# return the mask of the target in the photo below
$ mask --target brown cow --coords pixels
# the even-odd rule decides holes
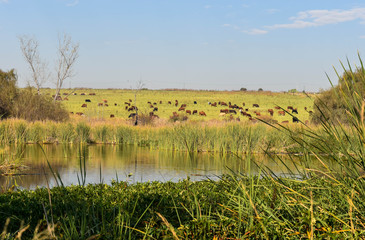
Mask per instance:
[[[159,103],[162,104],[162,101],[160,99]]]
[[[186,104],[182,104],[180,108],[185,108],[187,105]]]
[[[82,116],[85,115],[81,112],[76,112],[76,115]]]
[[[229,111],[229,109],[221,109],[220,112],[223,113],[227,114]]]
[[[245,103],[243,101],[243,106],[245,106]]]
[[[287,121],[282,121],[282,124],[286,124],[290,122],[286,120]]]
[[[255,107],[259,108],[259,105],[257,104],[253,104],[253,107]]]
[[[211,104],[211,106],[216,107],[217,107],[217,103],[215,102]]]
[[[272,109],[268,109],[269,114],[272,116],[273,116],[274,112],[274,110]]]
[[[80,107],[86,108],[87,106],[87,104],[82,104],[82,106]]]
[[[171,101],[168,101],[168,104],[171,104]]]
[[[87,95],[85,93],[81,93],[80,95]]]
[[[98,103],[98,106],[103,106],[103,103]],[[126,106],[126,110],[128,107],[129,106]]]
[[[89,93],[89,95],[96,95],[96,93]]]
[[[101,100],[105,103],[107,103],[109,101],[105,99]]]
[[[70,100],[66,97],[62,100],[66,101]]]
[[[228,106],[227,103],[223,102],[222,101],[220,105],[223,106]]]
[[[180,111],[185,111],[185,108],[183,107],[181,107],[177,110]]]
[[[199,114],[201,116],[206,116],[206,113],[204,111],[200,111]]]
[[[293,107],[292,106],[288,106],[287,109],[289,110],[293,110]]]
[[[193,113],[193,115],[198,113],[198,111],[197,110],[193,110],[192,115]]]
[[[110,118],[114,118],[115,116],[116,115],[112,114],[111,113]]]
[[[129,99],[129,102],[132,102],[132,99]]]
[[[255,116],[261,116],[260,112],[256,112],[257,111],[253,112],[257,115]]]
[[[191,110],[186,110],[185,112],[190,115],[191,115]]]
[[[279,116],[285,116],[285,111],[278,111]]]
[[[278,106],[273,107],[278,110],[280,110],[282,108]]]

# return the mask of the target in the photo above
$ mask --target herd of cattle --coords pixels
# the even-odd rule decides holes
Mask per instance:
[[[216,114],[220,116],[229,115],[230,119],[240,121],[239,115],[253,121],[263,115],[269,115],[273,117],[275,113],[280,116],[290,115],[292,119],[292,122],[299,122],[299,119],[294,115],[298,114],[298,109],[291,106],[284,108],[277,106],[276,107],[264,110],[256,103],[252,104],[252,110],[244,102],[239,105],[235,103],[219,101],[220,102],[209,102],[207,103],[210,107],[219,109]],[[173,101],[167,101],[166,105],[171,105],[172,107],[176,107],[176,111],[172,111],[171,119],[178,117],[181,115],[187,116],[188,115],[195,115],[203,117],[208,115],[204,111],[198,110],[197,106],[202,106],[196,101],[191,101],[191,103],[181,103],[177,100]],[[138,108],[133,103],[132,99],[129,99],[122,104],[114,103],[111,105],[118,106],[123,105],[124,110],[129,114],[128,118],[137,118]],[[152,118],[160,118],[156,114],[161,106],[163,106],[163,101],[160,100],[155,102],[151,101],[147,101],[147,106],[150,110],[149,115]],[[97,107],[108,107],[110,104],[107,99],[104,99],[96,104]],[[87,109],[88,105],[93,104],[91,99],[86,98],[85,102],[80,106]],[[76,114],[81,116],[85,113],[80,112],[76,112]],[[312,115],[312,111],[308,111],[306,107],[303,109]],[[115,114],[110,114],[110,118],[114,118]],[[281,123],[287,123],[290,121],[286,120]],[[90,93],[87,95],[97,95],[94,93]],[[79,95],[86,95],[88,94],[82,93]],[[72,94],[76,96],[76,93]],[[62,100],[68,100],[67,98]]]

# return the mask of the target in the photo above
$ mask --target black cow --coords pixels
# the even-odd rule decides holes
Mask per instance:
[[[296,123],[300,121],[299,120],[297,117],[293,117],[292,119],[293,123],[296,122]]]
[[[91,100],[89,99],[85,99],[85,102],[91,102]]]

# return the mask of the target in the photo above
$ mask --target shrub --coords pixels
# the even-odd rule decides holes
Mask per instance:
[[[355,94],[359,99],[363,99],[365,95],[365,89],[364,85],[365,77],[365,72],[363,68],[358,68],[355,70],[345,70],[343,74],[339,76],[338,86],[333,86],[330,90],[322,91],[318,98],[314,102],[314,112],[312,116],[312,121],[317,124],[326,121],[330,121],[334,123],[348,123],[348,116],[347,112],[348,108],[347,106],[350,104],[349,99],[346,99],[342,96],[349,96]]]
[[[15,99],[17,95],[17,90],[16,85],[17,77],[14,69],[13,69],[8,72],[3,72],[5,71],[0,70],[0,119],[8,117],[11,113],[12,106]]]
[[[64,109],[62,107],[59,102],[53,102],[51,98],[45,96],[34,94],[31,88],[26,89],[21,91],[13,104],[12,113],[13,117],[22,118],[29,121],[45,120],[62,121],[67,120],[69,117],[68,112]]]

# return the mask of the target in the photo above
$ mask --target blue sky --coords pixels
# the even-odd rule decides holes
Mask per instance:
[[[0,69],[5,70],[15,68],[19,74],[19,86],[25,86],[30,77],[30,72],[21,54],[18,36],[27,35],[35,37],[40,42],[40,54],[49,64],[50,71],[54,72],[54,65],[59,34],[66,33],[76,42],[80,44],[79,57],[75,66],[77,75],[65,83],[64,87],[121,88],[135,88],[139,80],[149,89],[177,88],[221,90],[239,90],[242,86],[254,91],[261,87],[265,90],[283,91],[295,88],[299,90],[316,91],[330,87],[326,72],[337,83],[333,68],[340,68],[339,60],[346,61],[347,57],[352,65],[358,64],[357,53],[364,54],[365,38],[365,1],[361,0],[276,0],[213,0],[209,1],[189,0],[37,0],[0,0]],[[52,78],[45,86],[54,86]]]

